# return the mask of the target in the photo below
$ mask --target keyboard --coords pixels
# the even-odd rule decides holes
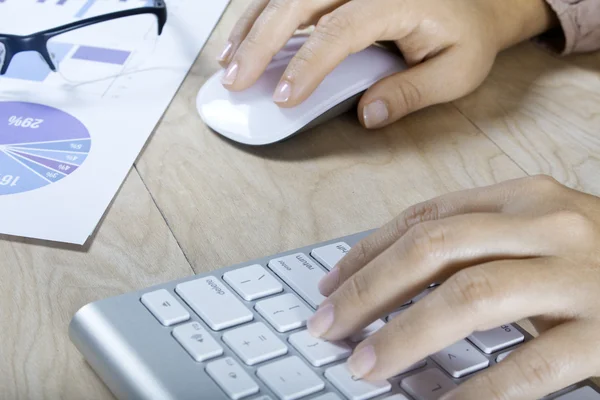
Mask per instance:
[[[70,339],[117,398],[124,399],[196,400],[203,399],[293,400],[298,399],[325,400],[362,400],[375,399],[398,400],[435,400],[473,375],[502,361],[511,351],[532,338],[524,329],[514,323],[483,332],[478,332],[413,365],[397,376],[385,381],[369,382],[353,379],[344,364],[356,344],[383,326],[387,320],[406,309],[436,288],[432,285],[392,314],[374,322],[344,341],[328,342],[310,336],[305,328],[307,320],[324,298],[317,289],[317,283],[356,243],[371,232],[364,232],[240,264],[91,303],[83,307],[74,315],[69,328]],[[561,400],[600,400],[600,390],[590,381],[584,381],[546,397]]]

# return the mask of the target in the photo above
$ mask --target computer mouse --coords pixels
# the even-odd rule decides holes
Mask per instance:
[[[375,45],[349,56],[330,73],[310,96],[303,103],[291,108],[282,108],[272,101],[272,95],[288,64],[294,55],[306,40],[307,36],[294,36],[273,58],[266,70],[254,85],[244,91],[234,92],[225,89],[220,82],[225,70],[219,71],[209,78],[199,91],[196,102],[200,118],[214,131],[236,142],[249,145],[266,145],[281,141],[325,122],[351,109],[356,105],[361,94],[378,80],[403,70],[406,66],[401,57]]]

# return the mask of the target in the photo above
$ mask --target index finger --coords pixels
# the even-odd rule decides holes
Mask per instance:
[[[343,3],[348,0],[325,0],[315,1],[293,0],[270,0],[255,19],[240,43],[228,66],[223,82],[228,89],[238,91],[246,89],[254,84],[265,70],[277,52],[287,43],[299,26],[314,19],[326,11]]]
[[[242,15],[237,21],[230,33],[227,43],[221,53],[217,58],[222,67],[227,67],[232,57],[235,53],[240,44],[246,37],[250,31],[256,20],[261,14],[270,0],[254,0],[246,9]]]
[[[392,2],[388,0],[354,0],[343,5],[320,19],[314,31],[290,62],[280,81],[274,94],[275,102],[284,107],[292,107],[302,102],[310,95],[329,73],[349,55],[364,49],[378,40],[385,40],[387,35],[397,36],[397,32],[402,30],[402,21],[395,20],[394,35],[387,31],[387,26],[390,21],[390,9],[397,6],[398,2]],[[365,21],[377,21],[373,23],[365,23]]]

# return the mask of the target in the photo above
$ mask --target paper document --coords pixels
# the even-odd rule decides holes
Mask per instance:
[[[157,19],[152,13],[105,22],[59,35],[48,41],[47,50],[59,71],[53,72],[37,52],[21,52],[13,58],[6,75],[0,77],[0,233],[54,241],[83,244],[93,232],[145,143],[172,99],[230,0],[166,0],[169,18],[162,34],[158,36]],[[154,3],[150,0],[0,0],[0,33],[21,35],[30,34],[78,20],[123,9],[141,7]]]

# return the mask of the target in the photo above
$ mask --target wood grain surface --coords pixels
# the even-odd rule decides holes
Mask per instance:
[[[257,148],[239,146],[217,136],[200,121],[195,108],[195,95],[205,80],[219,68],[214,60],[234,23],[249,1],[234,0],[172,103],[88,246],[80,248],[6,237],[0,239],[0,361],[0,397],[4,399],[104,399],[113,398],[68,340],[67,325],[78,308],[92,301],[307,244],[380,226],[410,205],[445,193],[539,173],[550,174],[569,186],[600,195],[600,55],[559,58],[527,43],[501,54],[489,78],[480,89],[464,99],[418,112],[383,130],[371,133],[361,128],[353,114],[344,115],[316,129],[273,146]]]

